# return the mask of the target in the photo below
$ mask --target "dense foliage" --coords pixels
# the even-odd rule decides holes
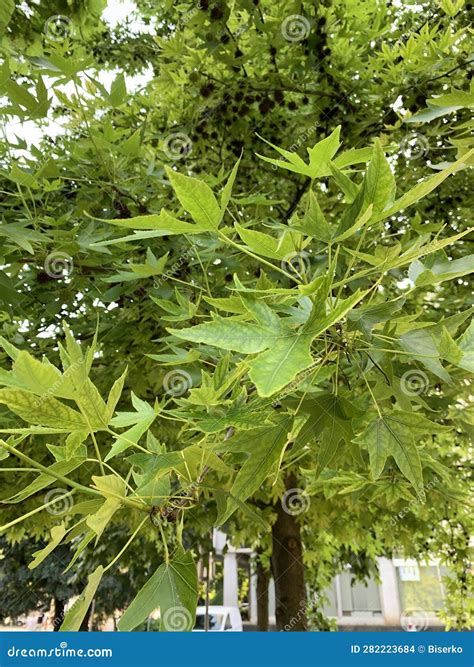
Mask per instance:
[[[437,556],[451,567],[446,625],[462,628],[469,626],[469,431],[472,421],[473,328],[466,277],[474,265],[468,249],[469,170],[473,157],[469,109],[473,103],[465,2],[454,0],[411,5],[348,0],[297,3],[261,1],[137,4],[136,20],[112,28],[101,19],[102,2],[15,4],[10,0],[0,10],[3,35],[0,81],[6,137],[1,154],[0,297],[3,356],[0,380],[3,527],[10,543],[26,537],[45,540],[31,567],[38,565],[64,544],[74,552],[72,570],[114,530],[116,550],[91,564],[85,591],[66,616],[62,629],[78,629],[106,572],[134,570],[126,551],[145,537],[156,551],[153,573],[119,621],[120,630],[135,629],[159,603],[162,629],[191,629],[197,598],[196,556],[213,526],[223,526],[234,539],[255,546],[265,567],[271,561],[277,587],[277,623],[281,629],[307,629],[307,614],[325,628],[317,603],[306,608],[306,584],[318,595],[346,562],[360,578],[368,575],[376,556],[402,550],[411,557]],[[42,129],[41,138],[29,144],[14,132],[17,123]],[[277,546],[286,545],[292,562],[284,569]]]

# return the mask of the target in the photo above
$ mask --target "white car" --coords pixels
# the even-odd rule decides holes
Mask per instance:
[[[237,607],[212,605],[208,607],[208,631],[213,632],[223,632],[227,631],[234,632],[239,632],[243,631],[242,620],[240,612]],[[199,606],[196,610],[196,620],[193,632],[201,632],[205,631],[205,624],[206,606]]]

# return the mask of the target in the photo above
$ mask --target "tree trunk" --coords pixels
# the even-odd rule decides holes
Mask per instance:
[[[270,572],[263,567],[259,559],[257,559],[256,573],[257,579],[256,593],[257,595],[257,625],[259,631],[267,632],[269,628],[269,590]]]
[[[61,625],[64,619],[64,614],[65,602],[55,597],[54,596],[53,605],[53,631],[59,631]]]
[[[86,632],[90,630],[90,623],[92,611],[92,603],[91,603],[83,619],[79,628],[79,632],[80,631]]]
[[[277,629],[281,631],[307,631],[307,624],[306,609],[307,605],[303,563],[302,558],[302,545],[300,527],[295,516],[284,509],[280,501],[275,507],[277,514],[277,519],[272,528],[272,567],[275,586],[276,608],[276,619]],[[297,488],[297,479],[292,473],[285,480],[287,490]]]

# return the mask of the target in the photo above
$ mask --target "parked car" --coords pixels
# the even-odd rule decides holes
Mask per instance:
[[[223,632],[227,631],[234,632],[239,632],[243,631],[242,620],[240,612],[237,607],[213,605],[208,607],[208,631],[213,632]],[[196,620],[193,632],[201,632],[205,631],[205,626],[206,606],[198,606],[196,612]]]

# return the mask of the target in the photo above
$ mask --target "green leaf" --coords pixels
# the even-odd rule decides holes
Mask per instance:
[[[131,236],[127,236],[119,239],[94,243],[92,246],[102,247],[107,245],[156,237],[160,236],[182,234],[199,234],[205,231],[211,231],[215,230],[215,226],[200,225],[181,221],[169,213],[165,209],[161,209],[160,213],[133,217],[128,219],[105,219],[93,218],[108,224],[125,229],[144,230]]]
[[[188,364],[193,363],[199,359],[201,355],[197,350],[190,350],[188,351],[177,348],[172,348],[176,350],[176,354],[147,354],[146,356],[149,358],[160,362],[162,366],[172,366],[179,367],[183,364]]]
[[[458,106],[448,106],[444,107],[440,106],[431,108],[429,107],[425,110],[418,113],[408,118],[405,118],[403,122],[408,123],[423,123],[430,122],[435,119],[452,113],[456,111],[462,107]]]
[[[244,502],[257,490],[268,476],[276,467],[289,440],[292,423],[292,417],[288,415],[283,415],[274,423],[268,426],[243,432],[233,437],[221,447],[224,452],[243,452],[249,456],[238,472],[231,489],[229,499],[225,508],[220,511],[216,521],[216,525],[223,525],[240,505],[237,501]]]
[[[455,365],[459,364],[463,357],[463,351],[458,346],[447,329],[443,327],[438,346],[440,357]]]
[[[142,420],[149,417],[156,417],[156,413],[153,407],[135,396],[132,391],[132,403],[135,408],[135,412],[118,412],[115,417],[110,421],[111,425],[119,428],[136,424]]]
[[[124,155],[130,157],[135,157],[139,155],[140,151],[142,136],[142,132],[140,128],[132,132],[132,133],[120,146],[120,152]]]
[[[148,429],[156,418],[156,414],[153,410],[153,414],[149,414],[141,418],[137,416],[141,413],[131,413],[135,415],[136,423],[129,429],[117,436],[110,450],[106,456],[105,461],[109,460],[121,453],[125,451],[130,447],[137,443],[143,435]]]
[[[64,573],[68,572],[73,566],[79,557],[80,555],[95,536],[95,534],[92,530],[88,530],[84,536],[75,548],[74,554],[69,563],[67,567],[65,568]]]
[[[276,238],[262,232],[246,228],[235,221],[234,226],[243,242],[256,254],[278,260],[282,260],[295,251],[298,246],[301,235],[294,232],[285,232],[281,238]]]
[[[405,298],[400,298],[374,305],[362,306],[348,313],[347,317],[349,324],[349,329],[356,328],[364,332],[367,336],[371,335],[372,330],[376,325],[387,321],[393,319],[393,315],[401,309],[405,302]]]
[[[3,348],[7,354],[11,359],[16,360],[18,357],[21,351],[10,343],[2,336],[0,336],[0,343]]]
[[[128,371],[127,367],[122,374],[114,383],[110,391],[107,402],[107,423],[111,420],[115,411],[116,406],[121,397],[125,380]]]
[[[77,453],[79,449],[89,435],[89,431],[75,431],[67,436],[66,440],[65,451],[65,456],[66,460],[71,460]]]
[[[377,480],[383,471],[387,458],[391,455],[404,476],[410,481],[420,498],[424,498],[423,476],[421,462],[415,439],[428,433],[436,433],[450,430],[449,428],[440,426],[417,414],[397,411],[381,415],[370,422],[363,433],[356,438],[356,442],[366,446],[369,452],[371,470],[373,478]]]
[[[121,500],[114,498],[107,498],[99,509],[93,514],[87,517],[86,522],[87,526],[95,533],[98,540],[115,513],[121,505]],[[124,495],[124,486],[122,482],[121,490],[116,491],[122,495]],[[116,481],[121,482],[121,479]]]
[[[122,497],[125,495],[125,489],[124,482],[117,475],[111,474],[112,475],[94,476],[92,477],[93,485],[106,499],[117,499],[117,496]]]
[[[110,92],[109,97],[109,101],[113,107],[119,106],[125,99],[127,92],[124,74],[121,71],[117,76],[112,83]]]
[[[249,354],[269,350],[249,363],[250,376],[261,396],[268,396],[287,384],[301,370],[311,364],[312,360],[309,350],[311,335],[299,335],[281,320],[264,304],[260,304],[260,314],[264,313],[264,318],[257,324],[239,322],[229,319],[217,318],[212,322],[187,329],[169,331],[179,337],[188,340],[206,343],[221,348]]]
[[[93,476],[94,487],[104,495],[105,500],[97,510],[86,518],[86,524],[94,533],[98,540],[116,512],[121,506],[121,498],[125,497],[126,491],[125,486],[125,482],[115,475],[106,475],[101,477]]]
[[[169,500],[171,493],[170,476],[167,474],[161,471],[150,480],[149,475],[134,475],[135,482],[138,484],[135,492],[148,506],[159,507],[163,505]]]
[[[104,572],[103,566],[99,566],[88,576],[88,583],[85,589],[67,612],[64,620],[59,631],[78,631],[85,616],[94,597]]]
[[[28,568],[30,569],[34,569],[44,561],[47,557],[60,543],[68,531],[63,523],[58,526],[54,526],[51,530],[51,540],[44,548],[37,551],[33,553],[34,559],[29,563]]]
[[[162,563],[142,588],[126,610],[118,623],[118,631],[129,631],[140,625],[155,609],[160,608],[160,631],[190,631],[194,625],[197,600],[197,575],[195,563],[190,552],[184,553],[180,550],[168,563]]]
[[[331,228],[320,208],[317,198],[313,191],[311,189],[309,195],[309,206],[300,226],[301,230],[306,234],[311,236],[316,239],[325,242],[330,241],[332,234]]]
[[[261,354],[249,363],[249,376],[256,386],[259,396],[266,397],[272,395],[292,381],[298,373],[308,367],[313,361],[310,351],[312,336],[304,333],[295,333],[289,328],[281,325],[278,338],[274,337],[273,343],[269,341],[269,349]]]
[[[0,384],[7,386],[26,390],[38,396],[46,394],[57,395],[60,388],[64,380],[60,371],[48,362],[41,362],[37,360],[27,352],[23,351],[18,351],[11,371],[7,372],[0,370]]]
[[[29,484],[23,489],[10,498],[1,501],[4,503],[17,503],[23,501],[32,495],[44,489],[54,482],[57,482],[57,475],[66,476],[71,472],[76,469],[84,462],[84,458],[79,458],[77,457],[68,461],[60,461],[55,463],[48,467],[52,474],[42,473],[38,475],[34,481]]]
[[[277,151],[281,155],[286,158],[286,162],[280,159],[269,158],[256,153],[257,157],[275,166],[297,173],[309,176],[309,167],[295,151],[288,151],[279,147],[278,147],[257,134],[258,137]]]
[[[338,243],[345,240],[351,236],[356,232],[367,224],[371,220],[373,213],[373,206],[371,203],[360,216],[355,220],[354,224],[351,225],[346,229],[339,234],[339,227],[333,240],[333,242]]]
[[[416,286],[423,286],[432,285],[466,275],[474,272],[474,255],[469,255],[462,258],[450,261],[445,259],[434,256],[430,258],[424,263],[416,259],[409,267],[408,272],[409,278],[414,282]]]
[[[444,107],[448,106],[465,107],[469,107],[474,106],[474,93],[471,91],[454,90],[450,93],[427,99],[427,103],[431,106],[439,106]]]
[[[254,383],[260,396],[270,396],[292,381],[297,374],[309,366],[313,360],[309,350],[313,338],[322,333],[345,315],[363,298],[364,294],[359,291],[346,299],[339,301],[338,305],[326,315],[321,315],[321,308],[319,304],[315,307],[306,324],[299,330],[295,330],[282,319],[278,318],[266,304],[247,301],[248,305],[259,324],[248,323],[217,317],[211,322],[180,330],[168,329],[171,333],[182,339],[213,345],[220,348],[250,354],[264,352],[248,362],[249,376]]]
[[[174,171],[169,167],[165,167],[166,173],[183,208],[191,215],[197,226],[203,231],[216,230],[222,218],[221,210],[215,197],[212,191],[206,183],[197,179],[183,175]]]
[[[372,204],[374,215],[382,211],[393,202],[396,190],[395,179],[384,153],[379,140],[377,139],[374,145],[373,155],[368,167],[365,179],[364,200],[364,208]]]
[[[472,319],[468,328],[457,342],[460,350],[463,352],[463,358],[457,363],[460,367],[471,372],[474,372],[474,321]]]
[[[4,34],[7,27],[9,23],[15,9],[15,4],[14,0],[2,0],[0,7],[0,37]]]
[[[240,322],[229,318],[223,318],[216,315],[212,322],[209,322],[188,328],[179,329],[167,329],[170,333],[182,339],[199,343],[203,343],[224,349],[249,354],[251,354],[263,351],[269,344],[266,338],[268,331],[263,327],[257,324]]]
[[[469,159],[474,153],[474,148],[465,154],[459,159],[438,173],[428,178],[414,186],[411,190],[403,195],[390,206],[379,212],[374,221],[383,220],[412,205],[431,192],[436,188],[449,176],[464,168],[468,163]]]
[[[318,452],[317,465],[316,474],[320,474],[333,460],[338,452],[341,444],[344,440],[350,447],[351,443],[351,438],[353,434],[350,421],[344,420],[339,420],[333,419],[322,432],[321,440]]]
[[[147,253],[147,261],[142,264],[133,264],[135,263],[123,264],[124,268],[131,269],[130,271],[123,270],[112,276],[107,277],[103,279],[106,283],[124,282],[128,282],[147,278],[162,274],[166,265],[170,253],[167,253],[158,259],[153,255],[152,251],[148,248]]]
[[[315,439],[319,440],[318,460],[317,473],[321,472],[333,459],[337,453],[340,444],[343,439],[348,445],[352,440],[351,409],[349,402],[345,399],[331,394],[321,394],[305,401],[301,406],[301,411],[309,415],[299,432],[295,440],[294,451],[300,448]]]
[[[331,173],[337,184],[344,194],[347,202],[352,203],[356,197],[359,191],[359,186],[352,181],[344,172],[336,167],[333,162],[330,162],[329,165]]]
[[[235,180],[240,163],[240,157],[234,166],[224,187],[221,196],[221,206],[220,204],[221,221],[227,209],[228,204],[231,198],[232,190]]]
[[[38,105],[36,98],[27,90],[25,86],[21,86],[11,79],[6,82],[5,87],[6,92],[11,101],[25,108],[29,113],[34,113]]]
[[[330,173],[329,163],[332,159],[339,148],[340,144],[339,140],[340,130],[340,125],[330,135],[316,144],[311,148],[306,148],[309,155],[309,164],[306,164],[296,152],[286,150],[276,146],[262,137],[260,138],[286,158],[287,162],[270,158],[257,154],[259,158],[274,165],[309,177],[313,179],[329,175]]]
[[[339,169],[340,169],[357,164],[364,164],[370,161],[373,151],[373,146],[359,149],[350,149],[337,156],[331,163]]]
[[[326,330],[348,314],[366,295],[368,291],[357,290],[355,293],[345,299],[335,300],[335,306],[329,309],[328,314],[321,314],[322,308],[317,300],[303,331],[310,333],[314,337],[321,335]]]
[[[447,383],[451,383],[451,378],[441,363],[437,343],[437,332],[430,327],[428,328],[409,331],[400,336],[399,340],[402,348],[406,351],[411,353],[413,359],[417,360],[433,373]]]
[[[339,139],[341,126],[337,126],[335,130],[327,137],[314,145],[313,148],[306,148],[310,158],[309,167],[309,171],[308,175],[313,179],[323,176],[327,174],[330,162],[340,147],[340,143]]]

